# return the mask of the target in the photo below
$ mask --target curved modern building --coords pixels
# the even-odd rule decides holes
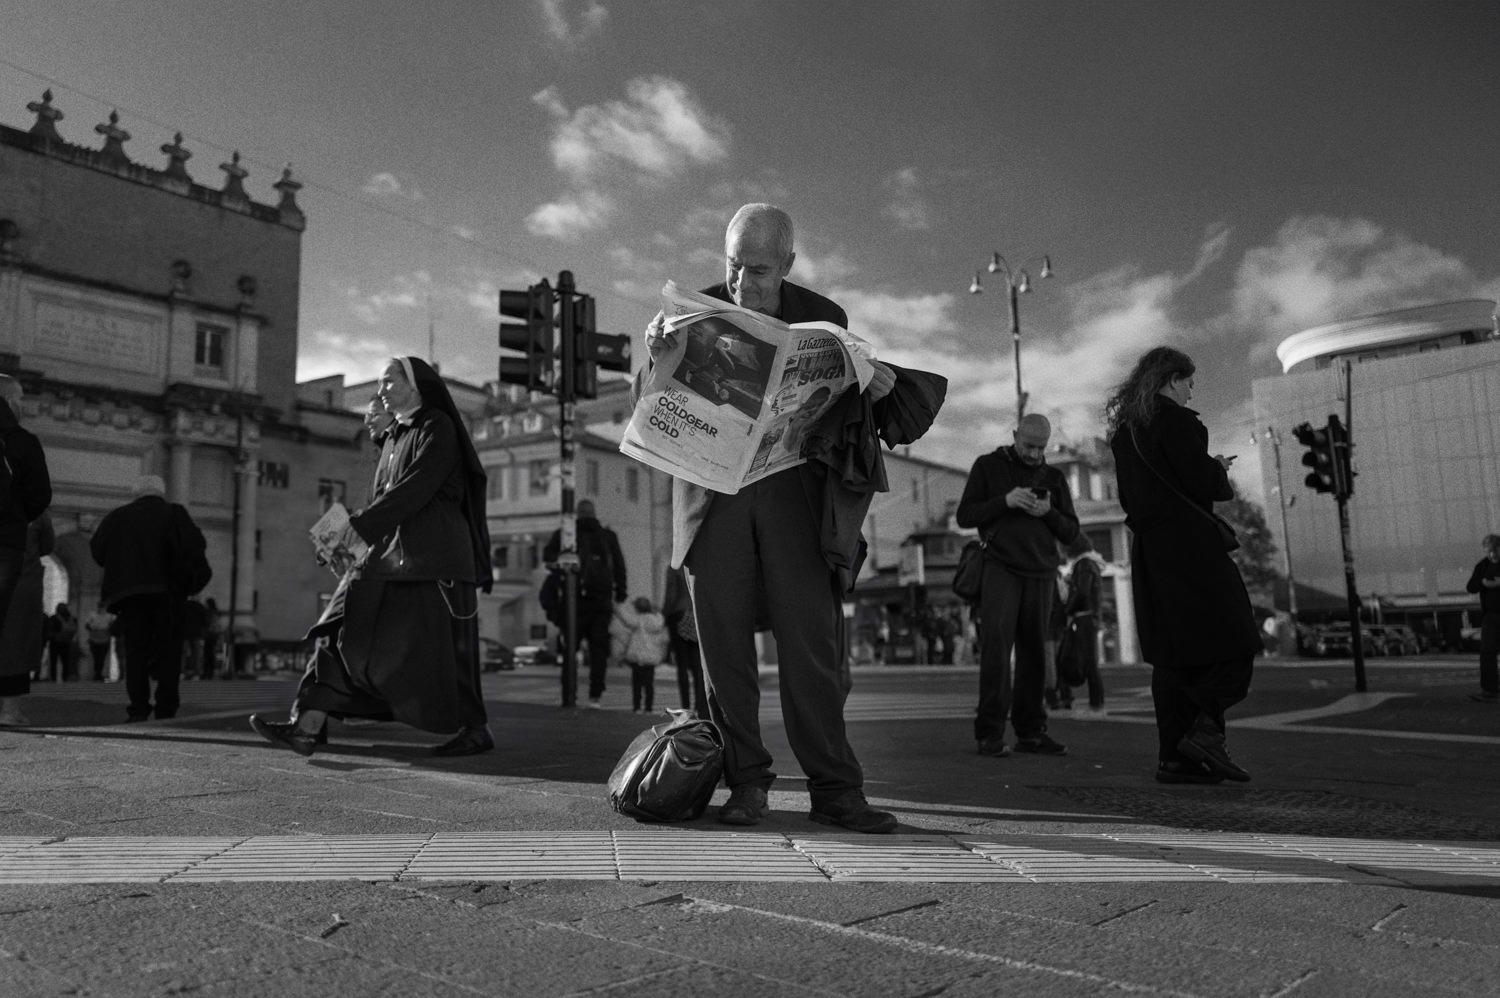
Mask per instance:
[[[1296,443],[1291,429],[1304,421],[1321,427],[1333,413],[1350,425],[1356,479],[1349,506],[1357,593],[1372,618],[1413,624],[1430,638],[1456,648],[1466,612],[1478,604],[1464,589],[1486,533],[1500,533],[1500,330],[1494,300],[1473,299],[1438,303],[1331,322],[1289,336],[1276,349],[1285,373],[1253,383],[1257,423],[1278,430],[1287,535],[1302,617],[1341,613],[1347,602],[1336,503],[1305,485],[1304,448]],[[1261,457],[1269,521],[1277,517],[1275,451],[1268,444]]]

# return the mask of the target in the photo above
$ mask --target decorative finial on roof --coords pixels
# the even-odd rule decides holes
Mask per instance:
[[[281,178],[274,186],[281,194],[281,199],[278,206],[279,211],[284,214],[291,214],[301,218],[303,214],[295,199],[296,192],[305,185],[292,179],[292,168],[289,162],[283,169]]]
[[[130,133],[118,126],[119,116],[117,110],[112,110],[107,124],[102,123],[95,126],[95,132],[106,137],[102,152],[104,157],[115,161],[128,163],[129,159],[122,145],[131,138]]]
[[[185,180],[191,180],[185,168],[185,163],[192,156],[191,152],[182,146],[183,136],[180,131],[175,133],[172,144],[165,144],[160,147],[162,152],[168,156],[169,160],[165,173],[169,176]]]
[[[54,125],[64,117],[63,112],[52,106],[53,92],[49,89],[44,92],[42,102],[28,102],[27,109],[38,116],[29,132],[51,141],[63,142],[62,138]]]
[[[248,171],[240,165],[240,154],[237,150],[232,153],[231,163],[221,164],[219,168],[225,172],[227,176],[223,189],[224,193],[232,197],[248,200],[248,196],[243,187],[243,179],[248,175]]]

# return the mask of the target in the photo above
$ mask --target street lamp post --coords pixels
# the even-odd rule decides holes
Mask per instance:
[[[1027,398],[1022,385],[1018,296],[1031,291],[1029,275],[1025,268],[1013,269],[999,252],[994,252],[987,268],[988,272],[1002,274],[1007,284],[1008,317],[1013,344],[1017,405],[1017,423],[1025,413]],[[1049,255],[1043,255],[1040,277],[1044,279],[1051,277],[1053,273]],[[980,281],[980,273],[976,271],[969,289],[970,294],[980,294],[984,291]]]
[[[1288,609],[1295,629],[1298,619],[1298,609],[1287,518],[1288,503],[1284,490],[1280,454],[1280,436],[1274,427],[1266,427],[1263,437],[1271,443],[1277,478],[1276,488],[1280,515],[1282,544],[1288,588]],[[1252,433],[1252,442],[1256,440],[1256,435]]]

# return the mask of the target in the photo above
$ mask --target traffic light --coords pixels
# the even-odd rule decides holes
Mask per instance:
[[[499,360],[499,382],[522,385],[532,392],[552,392],[554,336],[554,301],[552,287],[544,280],[523,290],[502,290],[499,294],[499,311],[502,318],[499,328],[499,347],[519,353],[520,357],[501,356]]]
[[[593,345],[595,334],[595,304],[592,296],[580,295],[572,302],[573,314],[572,330],[573,340],[572,360],[573,364],[573,386],[576,397],[592,399],[597,397],[597,362]]]
[[[1312,470],[1304,480],[1308,486],[1322,493],[1338,494],[1336,468],[1328,428],[1314,428],[1307,422],[1294,428],[1293,433],[1297,440],[1309,449],[1302,459],[1302,463]]]
[[[1347,498],[1353,495],[1355,473],[1352,468],[1352,442],[1348,431],[1337,415],[1329,415],[1328,430],[1339,498]]]

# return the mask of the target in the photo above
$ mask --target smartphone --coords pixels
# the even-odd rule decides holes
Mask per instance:
[[[1043,500],[1048,500],[1050,497],[1047,489],[1039,487],[1031,487],[1029,491],[1037,498]]]

